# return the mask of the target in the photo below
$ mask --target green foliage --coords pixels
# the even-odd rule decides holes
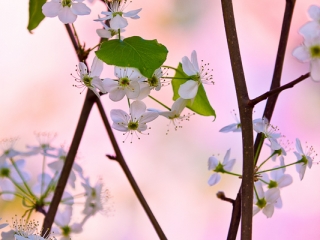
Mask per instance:
[[[29,22],[27,28],[31,34],[32,33],[32,29],[33,31],[40,23],[45,17],[42,12],[42,6],[45,4],[46,0],[30,0],[29,3]]]
[[[145,40],[138,36],[134,36],[125,39],[121,41],[117,39],[112,40],[102,43],[100,50],[96,51],[96,54],[99,59],[110,65],[113,65],[121,67],[133,67],[139,69],[142,75],[149,78],[153,75],[154,71],[162,65],[166,59],[168,51],[166,47],[155,40]]]
[[[198,93],[194,99],[193,104],[190,100],[187,105],[187,107],[191,110],[200,115],[207,116],[212,116],[216,117],[215,111],[211,106],[209,101],[208,100],[206,93],[202,84],[201,84],[198,89]],[[183,72],[182,65],[183,64],[179,63],[178,70],[172,80],[173,94],[174,92],[173,99],[174,101],[180,97],[178,93],[178,92],[180,85],[188,81],[188,75],[187,75]],[[182,78],[187,78],[185,79],[180,79]]]

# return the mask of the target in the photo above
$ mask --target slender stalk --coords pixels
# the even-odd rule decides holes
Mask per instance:
[[[108,134],[113,147],[116,154],[116,156],[108,156],[110,159],[115,160],[119,163],[126,176],[130,183],[137,197],[145,211],[147,215],[158,235],[161,240],[165,240],[167,239],[159,224],[153,214],[145,199],[134,178],[129,168],[128,167],[119,147],[112,130],[104,110],[101,102],[100,99],[97,99],[96,103],[102,119]]]
[[[165,108],[170,111],[171,111],[171,108],[170,108],[155,98],[150,95],[147,96]]]
[[[290,164],[284,165],[286,166],[282,166],[275,168],[269,169],[257,172],[257,174],[261,174],[262,173],[276,170],[288,167],[289,166],[295,165],[296,164],[304,162],[300,160],[298,161]]]
[[[253,197],[252,193],[253,187],[254,162],[253,139],[253,133],[252,116],[253,108],[247,104],[250,100],[248,94],[242,64],[234,17],[232,2],[232,0],[222,0],[222,8],[224,21],[227,40],[232,69],[236,91],[242,131],[243,166],[242,183],[241,194],[242,198],[241,205],[241,215],[242,219],[241,224],[241,239],[249,240],[252,239],[252,211]],[[236,235],[237,227],[234,234]]]

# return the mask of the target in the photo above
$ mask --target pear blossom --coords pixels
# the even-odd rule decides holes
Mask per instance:
[[[208,160],[208,170],[213,170],[215,173],[212,174],[209,179],[208,182],[209,185],[212,186],[216,184],[220,181],[221,177],[222,176],[218,173],[225,173],[226,171],[230,172],[235,162],[235,159],[230,159],[230,155],[231,149],[229,149],[224,157],[224,159],[222,163],[214,156],[211,156]]]
[[[279,143],[281,147],[281,148],[277,150],[273,150],[271,147],[271,145],[266,143],[267,146],[270,147],[272,156],[271,160],[276,161],[277,158],[279,158],[280,164],[281,167],[285,166],[285,164],[284,160],[284,156],[288,155],[287,154],[287,152],[280,139]],[[286,168],[285,167],[280,169],[284,173],[286,170]]]
[[[296,164],[296,169],[299,174],[301,180],[303,179],[306,169],[307,165],[310,169],[311,168],[313,161],[311,156],[313,153],[313,148],[311,147],[307,149],[308,151],[309,152],[305,153],[301,145],[301,143],[299,139],[297,137],[296,142],[296,150],[294,153],[296,156],[298,161],[301,161],[301,163]]]
[[[65,162],[67,154],[65,150],[61,147],[58,151],[58,155],[57,156],[58,160],[55,161],[48,164],[48,167],[55,171],[60,172],[61,172]],[[81,167],[78,163],[74,162],[68,180],[68,182],[74,189],[75,187],[76,176],[75,172],[77,172],[82,176],[83,171]]]
[[[208,74],[209,73],[205,72],[204,66],[199,67],[196,51],[192,51],[191,56],[191,60],[186,56],[182,58],[182,66],[183,70],[190,78],[190,80],[189,80],[184,83],[180,85],[178,92],[181,98],[188,99],[194,99],[197,94],[199,85],[203,83],[208,83],[206,84],[212,83],[212,75],[208,75]]]
[[[84,188],[87,196],[85,203],[85,207],[83,211],[83,213],[87,215],[85,219],[81,222],[83,223],[87,220],[89,216],[93,216],[94,215],[99,211],[105,210],[104,209],[104,205],[109,198],[108,193],[107,191],[102,192],[103,188],[103,185],[101,181],[102,180],[97,181],[95,185],[93,187],[90,183],[89,178],[84,178],[85,182],[81,184]]]
[[[302,45],[294,49],[293,53],[292,53],[294,57],[296,57],[299,61],[304,62],[310,62],[310,76],[312,80],[319,82],[320,80],[320,34],[317,34],[313,33],[313,36],[306,39]]]
[[[137,132],[141,133],[143,131],[147,130],[147,126],[146,123],[150,122],[157,118],[160,115],[156,112],[146,112],[146,105],[141,101],[134,101],[130,106],[130,114],[128,114],[122,110],[120,109],[112,109],[110,114],[113,121],[112,128],[113,128],[119,131],[128,133],[132,134],[137,131]]]
[[[150,93],[150,91],[154,89],[154,90],[159,91],[161,88],[162,83],[161,82],[161,78],[163,75],[161,68],[159,68],[155,70],[151,78],[145,78],[144,80],[142,77],[139,81],[140,87],[140,91],[139,96],[134,100],[141,100],[148,96]]]
[[[110,20],[110,26],[111,28],[116,30],[125,28],[128,24],[126,18],[137,19],[139,19],[138,13],[142,10],[142,8],[135,10],[130,11],[125,13],[124,11],[126,6],[127,0],[121,1],[123,0],[113,0],[107,4],[108,10],[107,12],[103,11],[102,14],[106,15],[106,17],[102,17],[94,21],[101,21]]]
[[[102,24],[104,28],[102,29],[97,29],[96,31],[99,37],[103,38],[107,38],[110,39],[116,36],[118,39],[119,31],[117,29],[113,29],[108,26],[102,21],[101,20],[101,24]],[[124,29],[120,29],[120,33],[125,31]]]
[[[308,10],[308,11],[310,18],[314,21],[310,21],[305,24],[300,28],[299,33],[304,36],[305,39],[311,38],[315,35],[319,35],[320,33],[320,7],[315,5],[311,5]]]
[[[42,7],[42,11],[45,16],[48,17],[52,18],[58,16],[59,20],[65,24],[72,23],[77,19],[77,15],[86,15],[90,14],[91,10],[82,2],[85,0],[52,0],[52,1],[45,3]]]
[[[70,224],[72,213],[72,207],[70,206],[66,206],[63,211],[58,210],[54,222],[58,227],[54,227],[53,230],[54,233],[63,236],[59,239],[62,240],[69,240],[71,236],[72,233],[78,233],[82,232],[82,224],[78,223],[73,223],[71,226]]]
[[[235,123],[228,125],[219,130],[219,132],[227,133],[230,132],[241,132],[241,123],[239,119],[235,113],[234,115]]]
[[[27,148],[31,149],[30,153],[29,151],[29,155],[32,155],[40,153],[45,156],[51,157],[55,157],[55,155],[50,152],[57,149],[53,147],[52,148],[51,143],[56,136],[56,133],[46,132],[35,132],[35,135],[38,141],[39,145],[35,146],[31,146],[27,145]]]
[[[148,111],[155,112],[156,112],[160,115],[169,119],[171,124],[171,121],[175,127],[176,131],[178,127],[179,126],[177,126],[180,120],[188,119],[190,117],[189,115],[185,116],[186,115],[181,115],[182,112],[186,106],[186,105],[189,100],[184,99],[182,98],[178,98],[173,104],[170,111],[162,111],[155,109],[150,108]]]
[[[279,133],[275,133],[275,132],[277,129],[270,124],[269,123],[268,119],[264,118],[260,119],[257,119],[253,121],[253,127],[255,131],[259,133],[263,133],[265,138],[267,138],[270,142],[272,151],[273,150],[277,150],[281,148],[281,146],[278,142],[277,139],[281,137],[281,134]]]
[[[93,91],[96,95],[97,97],[101,97],[97,89],[102,93],[106,93],[105,85],[103,81],[100,79],[100,75],[103,70],[103,62],[95,56],[91,67],[91,71],[88,72],[87,67],[83,62],[79,62],[79,73],[80,79],[76,78],[75,79],[76,81],[80,83],[80,85],[75,85],[73,86],[80,87],[86,87]]]
[[[262,187],[262,183],[259,181],[254,183],[256,192],[254,194],[253,216],[259,212],[261,210],[266,216],[268,218],[272,217],[272,216],[274,212],[274,206],[279,198],[280,196],[280,192],[278,189],[274,188],[269,189],[267,192],[264,192]]]
[[[13,147],[15,143],[17,140],[17,138],[11,138],[7,139],[4,139],[0,141],[0,144],[3,150],[3,154],[0,157],[0,163],[5,161],[8,158],[12,158],[18,155],[19,155],[23,154],[21,152],[14,149]]]
[[[24,166],[26,162],[22,159],[19,160],[15,161],[15,165],[18,169],[23,178],[23,180],[21,178],[15,168],[12,164],[7,164],[7,162],[5,161],[0,163],[0,188],[2,191],[1,195],[2,199],[7,201],[11,201],[14,199],[14,195],[16,191],[15,184],[14,186],[13,181],[18,184],[23,184],[24,179],[27,182],[30,178],[29,174],[21,170]]]
[[[277,189],[279,192],[279,198],[274,205],[275,207],[280,208],[282,207],[282,200],[280,194],[280,189],[284,187],[289,186],[293,181],[292,176],[288,174],[283,174],[285,173],[281,170],[283,169],[278,169],[271,171],[270,175],[271,177],[271,179],[270,180],[268,174],[264,173],[262,173],[262,180],[268,184],[268,191],[271,189]],[[273,167],[276,168],[278,168],[278,166]]]
[[[134,99],[138,97],[140,93],[140,89],[139,80],[143,77],[139,71],[138,69],[132,68],[128,68],[118,67],[116,66],[114,70],[115,75],[118,79],[116,81],[112,79],[108,78],[107,78],[103,80],[105,87],[106,91],[109,92],[109,98],[113,101],[119,101],[124,98],[125,95],[126,97],[130,99]]]

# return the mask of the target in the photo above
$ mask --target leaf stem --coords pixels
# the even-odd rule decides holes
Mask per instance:
[[[165,108],[170,111],[171,111],[171,108],[170,108],[155,98],[150,95],[147,96]]]

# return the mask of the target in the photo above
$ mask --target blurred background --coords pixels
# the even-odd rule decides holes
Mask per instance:
[[[224,126],[233,123],[232,110],[238,111],[225,34],[220,1],[198,0],[167,0],[157,1],[135,0],[127,6],[126,11],[142,8],[139,21],[130,19],[124,37],[138,35],[146,39],[156,39],[170,50],[165,65],[176,66],[183,56],[190,56],[193,49],[197,51],[198,59],[211,64],[215,86],[205,85],[207,95],[217,114],[216,121],[212,117],[192,116],[190,120],[182,123],[183,128],[174,132],[172,125],[167,136],[168,119],[160,118],[150,124],[149,136],[143,134],[140,140],[134,137],[132,142],[121,143],[126,138],[119,132],[114,132],[129,166],[145,197],[168,239],[185,240],[226,239],[232,209],[230,204],[216,199],[216,193],[222,189],[228,197],[235,198],[241,181],[236,177],[224,176],[219,184],[211,187],[206,183],[211,174],[207,169],[207,160],[213,154],[222,160],[226,151],[231,148],[231,157],[238,159],[233,171],[241,173],[241,135],[237,133],[224,134],[217,132]],[[37,144],[33,131],[50,131],[58,134],[51,145],[70,145],[84,100],[85,94],[80,94],[81,90],[73,87],[74,81],[70,74],[75,74],[77,59],[64,26],[57,18],[46,18],[32,34],[27,31],[28,17],[28,1],[1,1],[0,30],[0,65],[1,73],[0,104],[0,138],[20,137],[15,146],[20,150],[25,150],[25,145]],[[77,161],[83,167],[85,175],[90,177],[92,184],[101,178],[111,197],[105,205],[106,211],[89,219],[81,235],[73,235],[73,239],[149,240],[158,238],[119,165],[104,156],[114,153],[96,107],[93,107],[79,150]],[[267,0],[234,1],[234,9],[244,69],[250,97],[254,98],[268,90],[272,76],[285,5],[285,1]],[[286,170],[293,175],[294,183],[282,190],[283,209],[276,209],[272,218],[268,220],[261,212],[253,218],[253,239],[265,240],[270,239],[320,239],[320,213],[319,164],[314,164],[311,170],[307,170],[304,178],[301,182],[294,166]],[[313,146],[316,151],[320,151],[320,85],[308,79],[295,87],[282,93],[279,98],[272,121],[291,143],[291,150],[285,160],[287,164],[296,160],[294,154],[296,138]],[[299,62],[290,54],[303,40],[297,30],[309,20],[307,12],[309,6],[318,2],[309,0],[298,0],[295,7],[283,71],[282,84],[287,83],[308,72],[310,66]],[[94,4],[86,3],[92,10],[91,15],[78,17],[75,25],[81,41],[88,47],[94,47],[99,40],[95,30],[101,27],[100,23],[92,21],[106,8],[103,3],[97,0]],[[0,215],[5,221],[16,215],[21,216],[24,211],[19,200],[12,202],[0,201]],[[41,170],[41,158],[27,161],[27,168],[34,181]],[[171,85],[153,95],[171,107],[172,101]],[[126,100],[114,104],[105,95],[102,100],[108,116],[111,109],[118,108],[127,109]],[[82,220],[82,205],[76,205],[71,223]],[[254,118],[262,117],[265,101],[255,107]],[[113,77],[113,67],[106,66],[101,77]],[[146,103],[148,107],[162,109],[159,105],[148,99]],[[32,217],[41,220],[43,215],[37,213]],[[88,60],[90,66],[94,56],[92,52]],[[265,148],[263,153],[266,158],[270,149]],[[78,193],[83,191],[79,184]],[[275,166],[272,161],[268,167]],[[314,162],[319,163],[319,156]]]

